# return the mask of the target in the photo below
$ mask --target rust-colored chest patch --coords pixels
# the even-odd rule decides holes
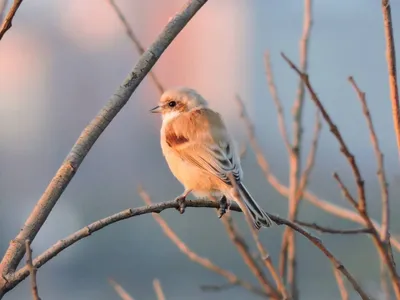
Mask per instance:
[[[176,146],[181,145],[188,142],[189,140],[185,137],[182,135],[178,135],[174,132],[172,131],[168,131],[165,136],[166,142],[170,148]]]

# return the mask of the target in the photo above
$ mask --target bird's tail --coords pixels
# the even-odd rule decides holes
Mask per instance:
[[[247,209],[248,210],[253,221],[254,225],[257,230],[261,228],[262,227],[269,227],[273,224],[271,219],[268,215],[258,204],[252,197],[245,187],[242,183],[238,183],[237,186],[239,190],[241,198],[245,204]]]

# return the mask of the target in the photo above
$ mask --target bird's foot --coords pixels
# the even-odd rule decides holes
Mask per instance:
[[[228,199],[224,196],[223,195],[219,201],[219,206],[220,204],[219,211],[219,216],[217,217],[221,218],[227,211],[227,210],[229,211],[231,203],[227,200]]]
[[[180,205],[178,206],[180,207],[176,208],[180,213],[181,214],[183,214],[185,212],[186,204],[186,196],[184,195],[182,195],[178,197],[174,200]]]

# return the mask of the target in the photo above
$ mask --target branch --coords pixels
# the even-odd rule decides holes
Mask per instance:
[[[174,200],[170,201],[153,204],[132,209],[128,209],[94,222],[63,239],[59,241],[33,260],[33,266],[38,269],[58,254],[80,240],[107,226],[120,221],[137,216],[152,213],[154,218],[160,223],[166,224],[161,226],[165,233],[174,241],[181,251],[187,255],[190,259],[219,274],[228,279],[229,283],[240,285],[250,290],[254,288],[251,284],[240,280],[233,274],[216,266],[207,259],[199,256],[190,250],[170,229],[166,223],[159,214],[164,210],[173,208],[175,209],[179,208],[179,204]],[[285,225],[290,227],[306,238],[324,253],[328,258],[351,283],[357,292],[361,295],[362,299],[369,299],[352,276],[334,255],[325,247],[321,241],[296,224],[280,217],[269,214],[270,218],[278,225]],[[16,272],[8,279],[7,291],[14,287],[29,275],[29,268],[26,265]],[[219,208],[219,203],[214,201],[206,200],[187,200],[186,207],[196,207]],[[236,203],[232,203],[230,210],[240,212],[240,208]]]
[[[153,285],[157,298],[157,300],[166,300],[164,293],[162,289],[160,281],[158,279],[154,279],[153,281]]]
[[[390,94],[394,127],[396,136],[399,156],[400,158],[400,108],[398,90],[397,80],[396,65],[396,56],[392,22],[390,0],[382,0],[382,9],[384,22],[384,26],[386,46],[386,57],[388,69]]]
[[[295,223],[301,225],[301,226],[311,228],[322,233],[337,234],[354,234],[367,233],[371,234],[372,230],[367,228],[349,229],[335,229],[327,227],[321,226],[315,223],[310,223],[297,220],[296,219]]]
[[[32,260],[32,250],[30,246],[30,241],[28,240],[25,241],[26,253],[26,262],[29,273],[31,277],[31,284],[32,296],[34,300],[41,300],[39,296],[38,291],[36,276],[37,270],[33,265]]]
[[[333,175],[338,181],[346,198],[355,206],[365,223],[366,227],[372,229],[372,235],[374,243],[379,252],[382,260],[384,260],[389,270],[393,287],[395,291],[396,298],[400,299],[400,279],[397,272],[392,254],[389,247],[382,241],[369,216],[366,209],[366,201],[364,185],[359,169],[354,156],[350,153],[346,144],[343,139],[341,134],[326,111],[312,87],[307,74],[303,73],[282,53],[282,56],[287,62],[296,72],[304,82],[315,104],[321,112],[325,120],[328,124],[332,133],[338,141],[341,147],[341,151],[347,159],[352,170],[356,181],[358,194],[358,203],[352,197],[338,176]]]
[[[259,266],[254,258],[251,254],[248,246],[243,237],[239,234],[232,221],[232,219],[228,214],[221,219],[224,225],[229,237],[238,250],[243,259],[243,260],[260,283],[260,284],[267,293],[273,295],[279,300],[279,294],[273,286],[266,277],[263,271]]]
[[[108,0],[109,3],[116,13],[123,26],[125,30],[127,35],[134,45],[139,54],[142,55],[145,51],[144,47],[141,44],[139,40],[134,33],[125,17],[114,0]],[[149,75],[152,79],[156,87],[160,94],[164,93],[164,88],[157,77],[154,73],[153,71],[149,71]]]
[[[13,19],[14,18],[17,11],[23,0],[14,0],[14,1],[8,13],[5,18],[0,27],[0,40],[1,40],[5,33],[12,27],[12,23]]]
[[[269,271],[274,280],[283,299],[289,299],[289,296],[287,292],[284,284],[281,278],[273,265],[271,258],[259,239],[258,233],[253,223],[250,213],[247,209],[242,209],[249,227],[258,250],[262,258],[262,262]],[[233,197],[236,201],[240,201],[239,206],[244,208],[246,206],[241,196],[235,179],[232,173],[228,173],[228,177],[233,186]]]
[[[251,284],[240,279],[234,274],[231,272],[223,269],[214,264],[213,262],[206,258],[200,256],[188,247],[176,234],[169,226],[165,220],[161,216],[157,214],[152,215],[163,231],[167,236],[179,249],[183,253],[191,260],[197,263],[205,268],[218,274],[227,279],[229,283],[242,286],[244,288],[252,292],[257,291],[258,294],[260,290],[256,288]],[[214,201],[207,201],[207,203],[199,200],[193,201],[185,200],[186,207],[190,207],[189,203],[192,204],[199,204],[201,203],[207,205],[201,207],[210,207],[219,208],[219,203]],[[141,197],[145,203],[152,206],[158,204],[152,204],[150,197],[143,189],[139,189],[139,193]],[[241,211],[238,205],[233,204],[230,209],[232,210]],[[176,201],[170,201],[175,202],[173,206],[176,208],[180,207]]]
[[[281,101],[278,94],[274,79],[271,65],[269,52],[267,51],[264,56],[265,60],[265,68],[268,87],[276,108],[278,116],[278,124],[283,140],[285,146],[287,150],[288,154],[290,154],[292,150],[291,147],[285,123],[284,113]]]
[[[283,184],[279,180],[271,171],[268,161],[263,153],[259,144],[258,143],[254,133],[254,127],[246,112],[245,108],[241,99],[237,95],[236,100],[239,106],[240,112],[240,116],[244,123],[247,130],[247,135],[248,135],[250,144],[254,152],[258,164],[266,179],[272,187],[286,199],[288,199],[289,189]],[[358,213],[351,210],[320,198],[309,190],[304,190],[303,197],[311,204],[326,212],[343,219],[346,219],[359,224],[366,225],[365,221]],[[400,251],[400,242],[397,237],[389,236],[390,242],[397,251]],[[376,220],[370,219],[376,231],[381,231],[381,226]]]
[[[3,259],[0,264],[0,273],[3,275],[0,279],[0,296],[5,293],[2,291],[7,284],[3,278],[8,276],[14,271],[21,260],[25,251],[23,243],[26,239],[33,240],[63,192],[71,180],[89,151],[101,134],[117,114],[127,102],[140,83],[172,41],[185,26],[195,14],[207,1],[205,0],[190,0],[170,21],[156,40],[146,51],[140,58],[138,62],[132,71],[99,113],[83,131],[75,144],[59,169],[53,178],[26,221],[24,226],[17,236],[10,244]]]
[[[111,285],[122,300],[134,300],[124,288],[114,280],[111,278],[108,279],[110,285]]]
[[[339,291],[341,295],[341,299],[344,300],[349,300],[349,296],[344,283],[341,273],[335,268],[333,268],[333,272],[338,285]]]
[[[358,86],[353,77],[349,77],[349,81],[355,90],[361,103],[364,115],[365,116],[370,134],[371,143],[372,143],[377,162],[377,174],[380,185],[381,190],[382,208],[382,217],[381,240],[388,244],[389,234],[389,224],[390,216],[389,205],[388,186],[384,166],[383,158],[383,154],[380,148],[377,136],[375,131],[370,113],[367,105],[365,93],[360,90]]]

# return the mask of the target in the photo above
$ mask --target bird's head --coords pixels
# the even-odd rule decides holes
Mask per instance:
[[[155,113],[161,113],[164,119],[166,116],[173,115],[175,116],[181,113],[190,111],[190,110],[201,107],[207,107],[207,101],[198,93],[193,89],[185,87],[178,87],[180,88],[169,89],[163,93],[157,106],[150,110],[150,112]]]

